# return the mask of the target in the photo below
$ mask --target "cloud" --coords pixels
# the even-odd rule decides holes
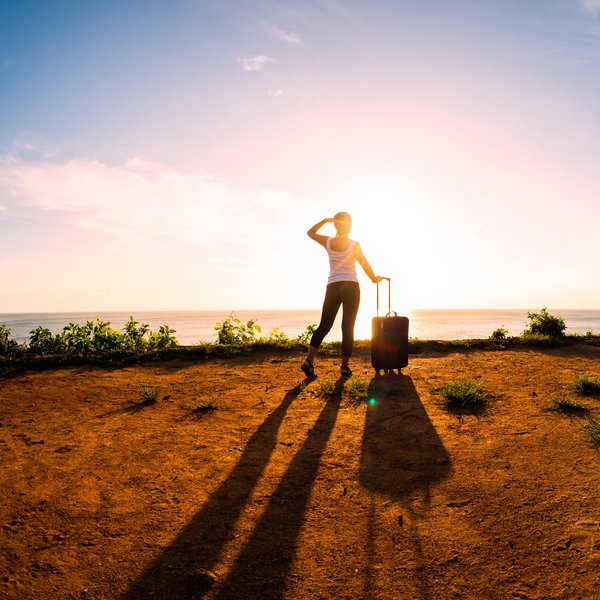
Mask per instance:
[[[178,170],[140,158],[134,158],[121,165],[109,165],[96,161],[75,159],[59,164],[41,161],[27,161],[14,157],[0,157],[0,196],[8,209],[16,214],[23,208],[39,213],[52,212],[73,226],[106,234],[125,245],[149,246],[180,244],[211,247],[211,253],[220,243],[235,247],[247,247],[245,258],[255,254],[256,232],[264,228],[266,223],[277,226],[283,231],[290,218],[303,222],[302,201],[280,190],[245,188],[206,172]],[[273,237],[284,243],[285,233]]]
[[[237,62],[242,66],[243,70],[248,71],[261,71],[268,63],[273,62],[274,59],[268,56],[264,55],[252,55],[250,56],[238,57]]]
[[[579,6],[583,11],[593,15],[595,18],[600,12],[600,0],[577,0]]]
[[[292,44],[299,44],[302,40],[300,35],[294,32],[287,32],[282,29],[276,24],[265,23],[265,27],[269,33],[273,35],[277,39],[284,42]]]
[[[22,153],[30,153],[36,155],[42,155],[43,158],[51,158],[57,156],[58,152],[57,148],[53,147],[46,143],[37,140],[15,139],[12,143],[15,148]]]
[[[268,89],[267,94],[272,97],[277,97],[282,96],[284,92],[283,91],[282,89],[270,89],[272,88]]]

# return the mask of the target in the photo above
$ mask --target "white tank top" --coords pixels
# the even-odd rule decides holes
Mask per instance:
[[[354,250],[356,245],[356,241],[351,241],[346,250],[339,252],[331,249],[330,244],[331,238],[327,238],[326,249],[328,253],[330,265],[330,274],[328,280],[328,284],[341,281],[351,281],[358,282],[355,266],[356,259],[354,254]]]

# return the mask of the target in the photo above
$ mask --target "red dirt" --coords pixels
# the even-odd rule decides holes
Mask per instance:
[[[197,363],[172,361],[121,368],[80,367],[28,373],[0,381],[0,453],[2,460],[0,595],[6,598],[86,598],[329,599],[600,598],[600,451],[587,437],[583,425],[587,418],[600,419],[600,397],[584,398],[589,414],[568,416],[545,409],[580,373],[600,373],[600,348],[576,346],[551,350],[482,351],[415,355],[402,375],[374,380],[367,353],[354,357],[354,375],[341,393],[325,398],[319,395],[323,381],[337,381],[337,361],[326,357],[317,363],[318,379],[302,390],[299,354],[267,353]],[[441,383],[460,378],[482,380],[489,391],[499,394],[479,415],[447,411],[434,391]],[[374,406],[353,400],[347,392],[358,380],[370,385]],[[163,388],[157,404],[145,406],[139,404],[142,383]],[[197,415],[191,406],[215,399],[218,409]],[[212,586],[205,571],[216,574]]]

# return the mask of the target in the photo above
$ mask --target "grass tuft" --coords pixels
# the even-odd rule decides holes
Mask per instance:
[[[549,409],[565,413],[574,412],[582,412],[587,409],[579,402],[568,395],[564,395],[552,400],[551,404]]]
[[[141,388],[140,395],[140,399],[141,403],[149,405],[157,402],[159,396],[161,391],[161,387],[143,384]]]
[[[570,389],[575,393],[583,395],[590,395],[595,394],[600,392],[600,378],[590,375],[581,375],[575,379],[575,381],[571,384]]]
[[[584,426],[592,442],[600,445],[600,422],[596,421],[589,420]]]
[[[449,406],[472,407],[481,407],[488,399],[494,396],[485,390],[482,383],[478,383],[471,380],[458,380],[456,381],[447,383],[441,386],[437,391]]]
[[[363,379],[357,378],[353,378],[345,383],[344,390],[349,397],[353,400],[357,402],[362,402],[368,400],[369,396],[369,382]]]
[[[320,397],[325,397],[333,395],[336,391],[336,383],[332,380],[328,379],[319,382],[313,389],[314,394]]]
[[[218,409],[218,403],[213,399],[194,404],[191,408],[192,412],[196,414],[204,414],[208,413],[213,412]]]

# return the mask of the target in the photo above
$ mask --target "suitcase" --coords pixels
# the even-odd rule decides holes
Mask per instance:
[[[388,313],[384,317],[379,317],[379,282],[377,286],[377,316],[372,319],[371,363],[377,374],[382,370],[387,374],[395,369],[399,371],[408,365],[408,341],[409,319],[404,316],[398,316],[397,313],[391,311],[391,278],[385,278],[388,282]]]

